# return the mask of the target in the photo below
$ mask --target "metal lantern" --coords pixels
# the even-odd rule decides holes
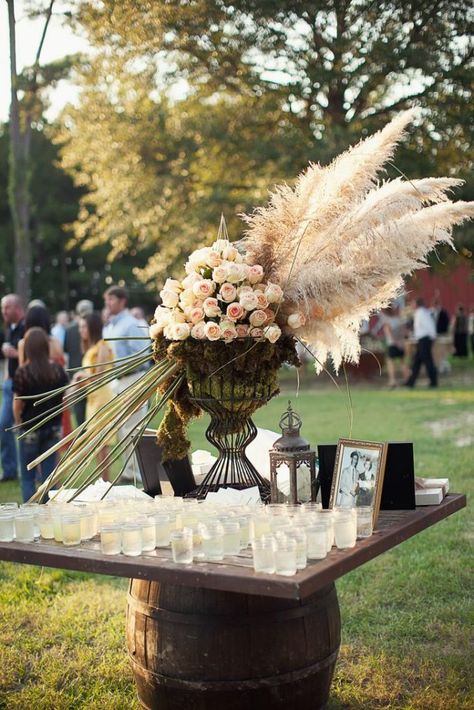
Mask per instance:
[[[290,400],[287,409],[282,416],[279,423],[283,435],[275,441],[270,453],[271,499],[272,504],[279,502],[279,494],[277,484],[277,478],[278,468],[285,463],[289,469],[290,494],[289,503],[299,503],[297,488],[297,472],[301,464],[306,464],[310,471],[311,501],[316,502],[316,456],[315,451],[311,450],[310,445],[300,434],[302,419],[293,411]]]

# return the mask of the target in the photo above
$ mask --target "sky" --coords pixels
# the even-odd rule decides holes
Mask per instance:
[[[63,22],[61,11],[65,4],[56,2],[57,9],[51,20],[41,56],[41,62],[46,63],[72,53],[81,52],[86,52],[89,48],[85,39],[75,35]],[[16,0],[15,7],[17,26],[16,30],[17,44],[17,63],[19,72],[24,66],[32,64],[39,44],[45,20],[29,20],[25,15],[26,3],[22,0]],[[10,96],[10,64],[8,22],[8,10],[6,2],[0,2],[0,122],[8,119]],[[47,114],[48,119],[54,118],[65,104],[77,97],[77,89],[69,82],[61,82],[50,96],[51,106]]]

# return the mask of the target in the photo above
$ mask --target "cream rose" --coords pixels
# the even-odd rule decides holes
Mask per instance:
[[[241,265],[229,262],[227,268],[227,280],[231,283],[237,283],[245,278],[242,273]]]
[[[256,292],[258,304],[258,307],[264,310],[268,307],[268,300],[264,293],[260,292]]]
[[[306,319],[303,313],[299,312],[296,312],[289,315],[287,321],[288,326],[293,329],[299,328],[305,325]]]
[[[157,324],[163,327],[168,324],[171,314],[170,310],[167,308],[162,306],[158,306],[155,311],[154,315],[154,319]]]
[[[237,292],[235,286],[228,282],[222,284],[219,291],[219,295],[222,300],[228,303],[233,302],[236,297]]]
[[[216,298],[210,297],[205,299],[202,305],[205,315],[210,318],[217,317],[221,315],[221,310],[219,306]]]
[[[265,295],[267,298],[269,303],[278,303],[282,301],[283,297],[283,291],[279,285],[275,284],[269,283],[265,291]]]
[[[188,262],[194,266],[200,268],[206,265],[209,253],[211,250],[208,246],[200,249],[195,250],[188,258]]]
[[[233,262],[235,261],[238,254],[237,248],[236,250],[235,247],[229,245],[225,247],[222,251],[222,256],[225,260]]]
[[[227,275],[227,268],[226,266],[221,264],[221,265],[213,269],[212,277],[215,282],[218,283],[222,283],[226,281]]]
[[[192,289],[192,286],[198,281],[203,280],[203,277],[199,274],[193,271],[193,272],[187,275],[182,281],[182,285],[184,289]]]
[[[233,302],[227,307],[226,312],[227,317],[233,321],[236,321],[244,316],[245,312],[241,304],[237,302]]]
[[[253,293],[253,289],[252,286],[246,285],[242,285],[244,286],[240,286],[237,290],[237,294],[239,297],[240,299],[241,294],[246,293]]]
[[[187,320],[186,319],[184,312],[178,308],[175,308],[170,314],[170,319],[168,325],[171,325],[179,323],[183,323]]]
[[[160,324],[157,323],[153,324],[149,327],[149,336],[152,340],[157,338],[163,331],[164,326]]]
[[[199,298],[204,299],[210,296],[214,292],[215,286],[212,280],[208,279],[204,279],[195,283],[192,288],[194,295]]]
[[[163,305],[168,308],[173,308],[178,305],[179,300],[179,296],[177,292],[168,289],[164,289],[160,291],[160,295]]]
[[[219,325],[215,323],[210,321],[205,324],[204,330],[206,338],[212,341],[217,340],[221,337],[221,330]]]
[[[164,290],[168,290],[178,292],[181,290],[181,282],[175,279],[169,278],[167,278],[163,288]]]
[[[173,340],[179,340],[179,341],[187,339],[189,337],[191,330],[189,324],[185,323],[176,323],[171,327],[172,337]]]
[[[205,332],[205,325],[206,325],[205,321],[200,321],[194,325],[191,330],[191,336],[195,339],[203,339],[206,337]]]
[[[266,322],[267,318],[266,314],[262,309],[257,309],[252,312],[249,317],[250,324],[255,327],[260,327]]]
[[[250,283],[253,284],[259,283],[263,279],[264,273],[262,265],[250,265],[249,268],[247,277]]]
[[[258,307],[258,299],[256,294],[252,291],[253,292],[246,292],[241,294],[239,298],[240,303],[247,311],[251,311]]]
[[[192,307],[196,299],[196,297],[192,289],[193,288],[186,288],[180,295],[179,302],[182,308],[187,308]]]
[[[280,338],[281,334],[281,330],[278,325],[274,324],[269,326],[264,329],[264,336],[269,342],[274,343]]]

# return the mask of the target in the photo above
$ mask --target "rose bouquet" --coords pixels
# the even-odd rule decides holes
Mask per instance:
[[[130,387],[55,447],[70,446],[54,471],[35,496],[39,498],[57,483],[82,489],[101,475],[104,462],[89,472],[89,454],[113,439],[122,424],[148,400],[151,404],[130,439],[121,441],[113,446],[105,464],[132,455],[132,447],[152,419],[167,406],[157,437],[166,457],[179,458],[187,452],[186,426],[190,418],[204,410],[212,414],[208,440],[228,448],[211,485],[232,484],[243,469],[249,486],[255,479],[245,456],[245,445],[256,434],[250,416],[278,391],[277,372],[283,362],[297,365],[296,338],[314,355],[315,369],[319,371],[330,357],[337,371],[343,361],[357,362],[360,354],[359,330],[361,321],[390,302],[397,295],[405,276],[426,265],[426,256],[440,242],[452,244],[452,227],[474,216],[474,203],[451,202],[446,194],[462,182],[454,178],[397,179],[381,183],[379,175],[416,112],[407,110],[381,130],[339,156],[329,166],[311,165],[298,177],[293,187],[286,185],[275,188],[268,205],[243,218],[249,227],[242,240],[231,244],[222,232],[212,245],[195,250],[188,259],[181,279],[168,278],[159,294],[161,300],[150,327],[152,355],[147,340],[140,355],[116,361],[110,371],[90,378],[88,384],[68,404],[73,403],[117,376],[131,373],[152,357],[153,365]],[[29,465],[35,466],[50,451]]]

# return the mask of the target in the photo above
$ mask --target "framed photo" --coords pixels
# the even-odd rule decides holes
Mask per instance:
[[[371,506],[373,511],[373,522],[375,526],[379,512],[386,458],[387,448],[386,443],[344,439],[340,439],[337,446],[336,455],[329,506],[331,508],[339,506],[344,507]]]

